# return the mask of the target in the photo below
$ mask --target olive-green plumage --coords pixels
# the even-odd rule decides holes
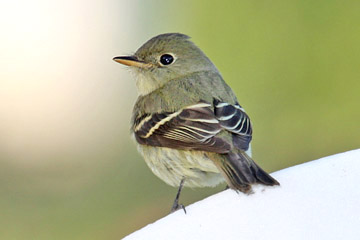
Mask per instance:
[[[166,111],[167,112],[175,111],[203,100],[207,102],[212,102],[213,98],[223,99],[225,101],[231,104],[236,104],[236,98],[229,86],[225,83],[219,73],[215,69],[191,73],[178,79],[173,79],[175,80],[167,82],[161,87],[156,89],[149,94],[145,95],[140,95],[134,108],[134,114],[140,112],[140,114]]]
[[[235,95],[231,89],[224,81],[217,69],[201,50],[190,41],[188,36],[176,33],[158,35],[151,39],[138,49],[133,56],[117,57],[113,60],[129,66],[134,73],[139,94],[138,99],[134,107],[131,130],[137,142],[139,151],[154,174],[170,185],[178,186],[181,180],[185,180],[185,186],[194,187],[201,187],[214,186],[225,181],[231,188],[245,192],[250,192],[251,184],[258,183],[268,185],[278,185],[278,182],[260,168],[250,157],[250,145],[252,130],[250,119],[238,103]]]

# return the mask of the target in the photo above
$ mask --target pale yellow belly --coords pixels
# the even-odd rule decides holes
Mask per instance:
[[[225,181],[225,180],[217,168],[209,158],[208,155],[214,153],[208,153],[201,151],[189,151],[177,150],[168,148],[152,147],[137,144],[139,152],[141,153],[145,160],[145,161],[154,174],[171,186],[178,187],[180,183],[181,179],[185,177],[185,186],[190,187],[213,187]]]

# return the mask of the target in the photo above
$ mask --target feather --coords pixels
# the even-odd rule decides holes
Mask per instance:
[[[222,139],[216,137],[217,134],[223,130],[226,130],[232,134],[232,144],[238,149],[246,151],[252,138],[252,127],[248,116],[238,103],[234,105],[214,99],[213,104],[202,101],[193,105],[188,106],[176,112],[167,112],[144,115],[135,120],[133,128],[139,143],[143,144],[161,146],[160,142],[165,146],[178,146],[179,149],[189,149],[208,150],[216,152],[223,152],[230,148],[229,144]],[[221,150],[218,148],[225,145],[225,149]],[[209,143],[214,144],[209,147]],[[168,144],[165,139],[169,140]],[[208,144],[205,144],[206,140]]]
[[[214,113],[217,119],[219,119],[220,125],[228,131],[234,134],[232,139],[234,146],[238,149],[244,150],[244,151],[248,150],[250,142],[252,138],[252,128],[251,124],[250,119],[241,106],[237,103],[233,105],[214,99]]]
[[[216,136],[222,129],[213,112],[211,104],[204,102],[199,102],[199,103],[192,105],[172,113],[156,113],[143,116],[135,120],[133,128],[136,139],[139,143],[153,146],[168,147],[179,149],[187,149],[207,151],[211,152],[224,153],[228,152],[231,148],[230,144],[224,140]]]

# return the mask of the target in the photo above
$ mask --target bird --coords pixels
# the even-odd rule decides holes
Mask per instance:
[[[153,173],[170,186],[179,187],[176,196],[171,208],[171,213],[181,208],[186,212],[184,205],[179,204],[179,197],[183,187],[214,187],[225,182],[230,189],[248,194],[252,192],[252,185],[259,184],[270,186],[279,185],[279,182],[257,165],[251,157],[252,124],[248,115],[239,103],[235,94],[225,81],[216,67],[200,48],[195,45],[186,34],[179,33],[164,33],[156,36],[147,41],[132,55],[114,57],[113,60],[128,67],[135,77],[137,90],[139,94],[133,109],[131,124],[131,134],[135,140],[138,150]]]

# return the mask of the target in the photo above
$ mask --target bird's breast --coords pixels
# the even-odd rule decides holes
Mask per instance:
[[[213,153],[209,153],[201,151],[179,150],[162,147],[155,147],[137,144],[138,150],[144,158],[146,163],[155,175],[171,186],[178,187],[181,180],[185,177],[185,186],[192,187],[213,187],[225,181],[219,171],[210,158]]]

